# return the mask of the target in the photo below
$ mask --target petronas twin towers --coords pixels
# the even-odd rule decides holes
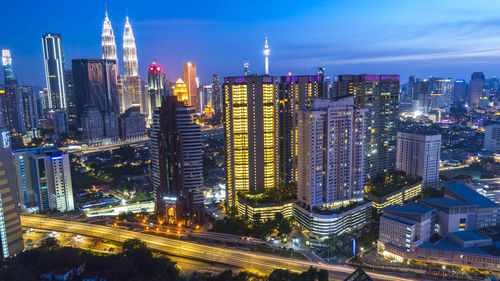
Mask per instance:
[[[123,36],[123,53],[124,71],[125,77],[133,77],[138,76],[138,65],[137,54],[134,35],[127,15]],[[118,64],[117,55],[117,49],[115,41],[115,38],[111,23],[108,17],[108,13],[106,11],[102,32],[102,55],[103,59],[115,60]]]
[[[119,85],[118,84],[121,96],[121,111],[122,113],[132,106],[141,106],[141,112],[144,111],[141,100],[142,92],[140,78],[138,72],[138,66],[137,53],[133,31],[127,15],[123,35],[123,57],[124,77],[118,77],[118,83],[123,85]],[[115,60],[118,66],[117,51],[114,32],[106,10],[102,33],[102,59]]]

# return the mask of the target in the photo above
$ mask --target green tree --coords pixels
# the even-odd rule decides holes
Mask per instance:
[[[52,237],[49,237],[42,240],[40,245],[40,249],[48,251],[52,251],[56,250],[60,248],[60,244],[58,240],[56,238]]]

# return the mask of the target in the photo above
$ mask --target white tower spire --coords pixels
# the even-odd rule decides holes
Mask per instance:
[[[265,46],[263,50],[263,51],[265,58],[265,74],[268,75],[269,75],[269,58],[268,58],[270,53],[270,49],[268,45],[267,35],[266,33],[265,40]]]
[[[123,37],[123,51],[124,69],[124,73],[125,77],[133,77],[138,76],[138,64],[136,47],[135,40],[131,25],[130,25],[128,16],[127,14]]]
[[[104,59],[111,60],[115,60],[117,65],[118,65],[117,55],[117,51],[116,47],[115,38],[111,24],[110,20],[109,20],[107,11],[106,9],[105,15],[105,19],[103,24],[102,35],[102,58]]]

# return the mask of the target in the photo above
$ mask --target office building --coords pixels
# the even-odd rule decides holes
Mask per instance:
[[[19,198],[23,211],[32,211],[43,212],[55,210],[62,212],[73,211],[74,207],[70,163],[68,154],[61,151],[54,147],[45,147],[43,148],[38,148],[19,150],[14,150],[14,164],[18,181],[18,186]]]
[[[483,73],[481,72],[474,72],[471,76],[471,78],[468,89],[468,102],[469,106],[473,107],[477,107],[479,105],[480,99],[483,95],[483,91],[485,83],[485,77]]]
[[[124,72],[124,82],[126,90],[127,95],[124,100],[124,112],[131,107],[141,106],[142,101],[141,99],[142,93],[142,89],[140,77],[138,73],[138,66],[137,53],[134,35],[127,15],[124,29],[123,42],[123,50]]]
[[[4,75],[4,86],[7,87],[17,86],[17,80],[14,74],[14,72],[12,63],[12,59],[11,55],[10,50],[6,49],[2,49],[2,64]]]
[[[23,136],[27,136],[31,138],[39,136],[38,121],[38,109],[36,97],[31,87],[5,87],[5,89],[0,91],[0,98],[4,127],[9,130],[12,137],[19,138]]]
[[[91,59],[76,59],[72,61],[72,67],[74,87],[75,105],[77,116],[81,118],[85,105],[92,105],[97,107],[101,113],[114,113],[119,114],[120,110],[119,93],[118,94],[117,77],[118,69],[115,61],[111,60]]]
[[[60,109],[65,110],[68,108],[67,99],[65,77],[64,55],[63,50],[62,38],[61,34],[47,33],[43,35],[42,40],[44,60],[46,83],[49,96],[48,103],[49,101],[48,107],[53,110]]]
[[[417,79],[415,85],[414,84],[413,97],[413,109],[414,115],[418,116],[424,114],[422,115],[426,115],[428,112],[430,100],[430,84],[429,80],[425,79],[421,80],[422,79]]]
[[[265,57],[265,75],[269,75],[269,61],[270,49],[268,43],[267,35],[266,34],[265,41],[265,47],[264,45],[263,53]]]
[[[77,127],[77,117],[75,96],[74,91],[73,72],[70,70],[66,70],[65,73],[66,92],[67,102],[67,120],[68,126],[72,128],[73,131],[75,131]]]
[[[146,127],[145,116],[140,113],[139,107],[131,107],[125,111],[125,113],[121,115],[119,120],[120,136],[121,139],[126,141],[131,140],[144,139],[146,136]]]
[[[441,152],[441,134],[427,133],[423,131],[419,132],[397,132],[397,146],[396,169],[411,175],[416,175],[422,177],[422,182],[425,188],[429,187],[438,188],[439,184],[440,150]]]
[[[198,99],[198,87],[196,81],[196,63],[192,62],[186,62],[184,63],[183,64],[183,69],[182,78],[187,87],[189,95],[189,105],[193,107],[194,107],[197,112],[200,112],[200,107]]]
[[[451,106],[454,83],[451,79],[439,78],[431,77],[429,80],[430,84],[429,111],[441,113],[449,111]]]
[[[163,72],[161,66],[157,65],[154,61],[153,64],[149,66],[148,71],[148,110],[147,121],[148,127],[153,123],[153,117],[154,109],[161,106],[161,101],[166,95],[166,85],[165,72]]]
[[[81,115],[81,124],[82,138],[81,136],[83,142],[88,144],[101,143],[101,141],[104,137],[104,128],[103,115],[99,109],[99,108],[93,105],[85,105]]]
[[[236,194],[240,191],[246,191],[254,193],[259,193],[278,184],[279,180],[278,167],[279,160],[278,139],[278,106],[279,84],[278,78],[269,76],[245,76],[241,77],[226,77],[223,84],[224,94],[224,111],[226,148],[227,202],[228,206],[236,206],[237,198]]]
[[[365,146],[365,124],[368,110],[364,108],[356,108],[354,104],[354,96],[344,96],[333,100],[315,99],[310,109],[298,110],[298,182],[298,201],[295,207],[295,213],[299,223],[316,235],[327,235],[331,233],[337,234],[360,227],[370,222],[371,214],[371,202],[363,205],[365,175],[364,170]],[[350,206],[353,212],[342,212],[340,208]],[[342,226],[338,225],[345,217],[349,218],[347,223],[343,221]]]
[[[152,181],[155,194],[157,211],[160,216],[164,217],[166,222],[176,224],[188,224],[198,222],[202,219],[203,207],[203,173],[201,133],[201,127],[197,122],[198,116],[193,107],[186,105],[175,96],[168,96],[162,100],[162,106],[155,109],[151,138],[152,176]]]
[[[115,64],[118,65],[117,53],[117,49],[115,41],[115,38],[111,23],[108,17],[108,14],[106,10],[105,15],[105,19],[103,24],[102,33],[102,59],[107,60],[114,60]]]
[[[19,203],[19,197],[17,187],[17,181],[12,155],[9,132],[6,130],[1,130],[0,133],[0,164],[0,236],[0,259],[5,259],[22,251],[24,246],[21,227]]]
[[[468,86],[467,82],[463,79],[458,79],[454,81],[453,95],[453,99],[451,100],[456,101],[465,102],[467,98],[467,90]]]
[[[189,106],[189,93],[187,87],[187,86],[182,79],[178,79],[175,84],[173,92],[173,95],[177,97],[178,100],[182,102],[187,106]]]
[[[65,134],[69,133],[68,132],[68,121],[67,114],[68,113],[63,110],[54,110],[56,111],[52,111],[49,113],[49,117],[52,121],[54,129],[54,133],[58,135]]]
[[[399,79],[399,75],[387,75],[366,74],[362,75],[340,75],[336,83],[335,96],[340,97],[346,95],[354,95],[354,105],[358,108],[367,108],[368,110],[366,121],[366,160],[365,169],[368,179],[372,178],[379,173],[390,172],[395,170],[396,150],[396,133],[397,135],[396,123],[398,119],[398,103],[400,87]]]
[[[500,152],[500,124],[492,124],[485,126],[484,144],[484,148],[486,151],[493,152]]]
[[[212,85],[213,105],[213,113],[214,119],[215,117],[217,121],[222,120],[223,110],[224,97],[219,78],[217,74],[212,75],[212,82],[211,87]]]

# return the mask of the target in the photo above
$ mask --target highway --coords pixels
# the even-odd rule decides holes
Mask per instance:
[[[75,222],[71,222],[53,219],[42,216],[24,215],[21,216],[22,227],[26,227],[77,234],[115,241],[122,242],[128,239],[139,239],[143,241],[152,249],[168,253],[169,254],[192,259],[228,265],[243,269],[255,270],[268,273],[276,269],[285,269],[296,272],[302,272],[307,270],[311,266],[321,269],[329,270],[330,280],[344,280],[354,269],[348,266],[336,265],[329,265],[275,256],[235,249],[204,245],[127,230],[119,228]],[[389,274],[366,271],[375,280],[394,281],[398,280],[402,281],[421,280],[416,278],[404,277],[397,273],[393,273]]]
[[[121,146],[130,145],[134,146],[135,145],[147,145],[149,142],[149,138],[146,138],[142,139],[126,141],[122,141],[115,144],[106,145],[94,147],[91,146],[86,148],[78,149],[69,149],[69,147],[64,147],[58,148],[61,150],[68,153],[85,154],[95,153],[97,152],[108,151],[120,148]]]

